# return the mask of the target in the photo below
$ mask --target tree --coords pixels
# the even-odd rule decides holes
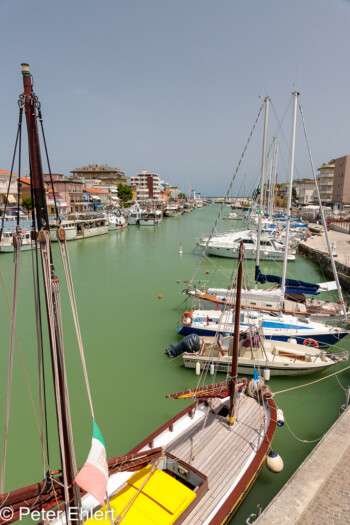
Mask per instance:
[[[186,200],[186,195],[184,193],[180,192],[178,196],[179,200],[180,199]]]
[[[127,203],[128,201],[132,200],[133,196],[132,190],[131,187],[126,184],[119,183],[117,187],[118,191],[118,197],[122,200],[123,204]]]
[[[23,208],[28,211],[28,212],[32,210],[33,208],[32,198],[30,197],[24,197],[22,200],[22,208]]]

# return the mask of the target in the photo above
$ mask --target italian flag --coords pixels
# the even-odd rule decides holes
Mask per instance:
[[[101,433],[94,419],[93,422],[93,430],[92,445],[87,459],[83,467],[75,478],[74,482],[83,490],[89,493],[98,500],[102,507],[105,503],[105,496],[107,488],[108,474],[108,469],[105,444]]]

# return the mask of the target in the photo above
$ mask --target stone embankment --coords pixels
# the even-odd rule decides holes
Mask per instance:
[[[255,522],[256,525],[294,525],[329,524],[346,525],[350,523],[350,411],[349,407],[325,435],[311,453]]]
[[[343,228],[341,232],[333,230],[337,226],[332,224],[328,234],[335,260],[336,267],[339,279],[342,286],[345,290],[350,290],[350,236],[349,231],[345,233]],[[325,234],[310,236],[307,240],[303,241],[298,244],[298,252],[318,262],[321,266],[324,272],[324,274],[333,279],[333,274],[326,239]]]

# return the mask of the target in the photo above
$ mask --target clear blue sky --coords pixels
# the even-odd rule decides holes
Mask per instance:
[[[331,159],[350,153],[350,36],[350,2],[345,0],[90,0],[0,0],[1,40],[1,94],[0,169],[10,169],[18,116],[17,100],[22,88],[20,62],[29,62],[35,83],[34,88],[41,101],[51,162],[52,171],[67,174],[74,168],[94,163],[120,167],[129,177],[144,169],[158,173],[161,178],[187,191],[190,185],[206,195],[220,195],[225,193],[262,101],[258,95],[270,94],[273,104],[269,132],[271,138],[277,123],[274,111],[281,119],[290,101],[292,90],[299,89],[316,168]],[[234,192],[242,193],[242,179],[247,175],[247,191],[251,190],[259,171],[263,119],[261,118],[255,135],[245,157]],[[301,127],[299,122],[296,147],[297,176],[311,177],[310,167]],[[280,134],[279,181],[287,180],[288,151],[284,139]],[[290,138],[290,108],[282,127],[287,143]],[[22,169],[29,166],[25,157]]]

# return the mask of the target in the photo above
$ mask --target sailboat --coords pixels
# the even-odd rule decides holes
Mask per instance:
[[[4,486],[5,461],[2,470],[0,498],[1,522],[12,523],[35,511],[45,523],[64,524],[77,523],[136,523],[144,525],[156,523],[160,525],[204,523],[215,525],[227,523],[239,506],[259,473],[270,450],[276,426],[277,410],[270,391],[258,377],[251,382],[237,379],[237,350],[238,338],[235,338],[231,373],[227,381],[172,394],[168,398],[193,399],[193,403],[163,425],[124,456],[118,456],[107,460],[104,440],[95,420],[83,351],[81,356],[93,423],[92,447],[87,461],[79,472],[75,459],[63,344],[60,298],[60,283],[53,264],[47,209],[43,181],[38,129],[38,112],[40,120],[40,105],[32,87],[31,74],[28,64],[22,64],[24,91],[20,98],[20,109],[25,111],[28,131],[31,178],[34,196],[36,221],[40,229],[31,233],[40,250],[56,407],[61,465],[57,471],[51,470],[44,453],[44,464],[47,468],[46,479],[30,486],[6,493]],[[68,276],[67,282],[72,293],[64,228],[59,228],[57,234],[59,246]],[[16,286],[13,293],[12,323],[12,336],[15,330]],[[74,299],[72,305],[80,349],[82,348]],[[237,287],[241,286],[243,250],[241,246]],[[14,260],[20,258],[20,242],[18,242]],[[236,325],[239,325],[239,297],[237,303]]]
[[[245,332],[240,333],[238,364],[238,373],[246,375],[253,375],[255,368],[269,371],[267,375],[291,376],[311,374],[323,371],[335,365],[348,359],[348,352],[333,353],[319,349],[316,341],[311,338],[306,340],[306,344],[301,345],[291,341],[286,342],[267,340],[262,333],[249,328]],[[218,372],[229,372],[231,368],[232,352],[232,337],[223,338],[219,337],[201,337],[200,350],[195,353],[186,352],[182,354],[183,362],[185,367],[200,370],[209,370],[213,373]]]
[[[297,104],[299,93],[293,92],[294,101],[291,148],[291,154],[289,166],[289,186],[287,210],[287,217],[285,221],[285,249],[280,251],[283,262],[282,277],[263,274],[260,269],[260,260],[270,258],[263,245],[262,212],[258,216],[258,228],[254,248],[249,254],[256,260],[255,275],[256,288],[243,290],[243,306],[250,309],[251,313],[246,313],[242,321],[244,326],[249,325],[249,317],[259,317],[255,324],[260,323],[269,338],[285,341],[294,336],[292,330],[296,330],[297,338],[300,343],[309,337],[316,339],[318,343],[325,345],[335,344],[339,339],[347,335],[348,331],[342,328],[330,327],[314,322],[326,320],[330,324],[342,322],[344,317],[347,324],[347,309],[344,302],[330,247],[328,242],[329,252],[332,258],[335,282],[314,284],[295,279],[287,279],[287,264],[290,258],[287,248],[289,244],[291,220],[291,205],[294,159]],[[183,335],[194,333],[202,335],[214,335],[221,314],[214,314],[208,310],[200,311],[190,311],[190,316],[182,316],[193,320],[183,323],[178,332]],[[185,292],[194,297],[217,304],[217,308],[232,308],[235,304],[235,292],[232,288],[224,289],[194,290],[189,287]],[[222,234],[220,236],[206,239],[202,243],[205,253],[213,254],[213,246],[217,255],[227,252],[231,258],[232,245],[226,240],[228,235]],[[264,189],[265,164],[268,115],[270,98],[265,98],[265,115],[260,188]],[[306,298],[305,294],[315,296],[325,290],[332,290],[337,288],[340,299],[339,303],[322,301]],[[223,333],[232,334],[232,320],[227,312]],[[256,284],[273,283],[278,286],[271,289],[258,289]],[[236,232],[228,237],[235,235],[238,241],[244,232]],[[263,204],[263,190],[261,190],[260,201],[261,209]],[[298,315],[298,321],[292,318]],[[273,242],[268,235],[269,243]],[[206,318],[206,326],[202,325]]]

